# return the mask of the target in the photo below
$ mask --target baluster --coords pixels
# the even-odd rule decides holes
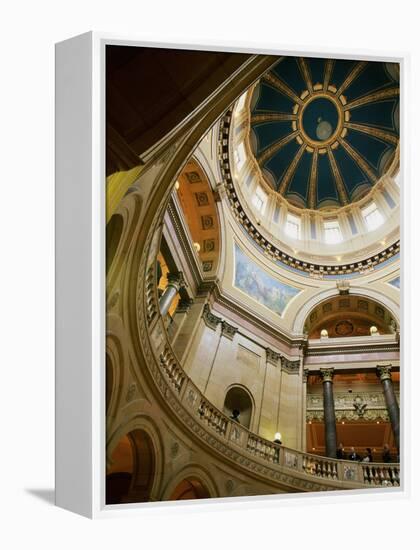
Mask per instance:
[[[363,476],[364,482],[365,484],[369,484],[370,482],[369,467],[365,466],[363,466]]]

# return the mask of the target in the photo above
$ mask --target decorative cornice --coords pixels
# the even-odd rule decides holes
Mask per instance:
[[[210,308],[208,304],[204,304],[203,312],[202,317],[206,325],[213,330],[216,330],[219,323],[222,323],[222,319],[219,317],[210,312]]]
[[[290,360],[282,356],[281,359],[281,365],[282,371],[284,371],[288,373],[289,374],[299,374],[300,370],[300,360]]]
[[[215,283],[213,290],[213,297],[215,302],[225,307],[230,311],[236,314],[243,319],[250,322],[253,326],[257,327],[266,335],[268,335],[292,348],[301,348],[306,342],[305,338],[297,337],[294,339],[285,334],[271,324],[254,314],[249,308],[245,308],[225,293],[222,294],[220,287]]]
[[[318,356],[324,356],[340,354],[353,354],[368,353],[391,352],[399,352],[400,346],[397,338],[394,342],[376,342],[368,343],[364,341],[360,343],[342,344],[344,343],[334,344],[332,337],[321,347],[311,344],[310,341],[305,355],[309,357]]]
[[[278,366],[278,362],[281,360],[282,356],[281,354],[275,351],[268,347],[266,349],[266,357],[267,363],[269,363],[275,366]]]

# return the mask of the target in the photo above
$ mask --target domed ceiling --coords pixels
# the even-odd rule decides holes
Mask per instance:
[[[254,91],[251,103],[251,120],[250,145],[266,182],[294,206],[313,209],[338,208],[360,199],[367,194],[392,163],[399,140],[399,79],[398,64],[389,63],[309,58],[283,57],[260,81]]]

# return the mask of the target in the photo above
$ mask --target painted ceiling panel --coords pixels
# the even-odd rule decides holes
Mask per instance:
[[[317,198],[317,202],[319,205],[322,201],[329,200],[333,200],[338,202],[339,199],[335,181],[331,168],[330,162],[327,155],[324,154],[319,156],[318,163],[318,175]]]
[[[307,87],[298,65],[298,58],[294,57],[289,57],[287,56],[279,63],[273,68],[271,70],[272,73],[279,78],[284,82],[299,96]]]
[[[330,83],[334,85],[335,87],[339,88],[353,68],[354,68],[357,62],[349,60],[335,60],[333,69],[332,74],[330,79]]]
[[[287,189],[287,193],[296,193],[305,201],[307,200],[308,188],[311,169],[312,161],[312,154],[305,152],[302,157],[298,165],[289,185]]]
[[[258,97],[253,112],[280,112],[291,113],[294,103],[290,98],[266,83],[262,83],[257,89],[255,93],[256,93]]]
[[[351,122],[360,123],[380,128],[392,130],[395,136],[399,134],[394,121],[394,109],[397,107],[398,101],[397,99],[392,99],[390,100],[382,101],[375,103],[371,103],[354,108],[351,111]]]
[[[269,184],[276,182],[278,192],[302,208],[315,207],[324,207],[326,200],[335,201],[338,207],[347,203],[347,194],[350,200],[361,198],[357,190],[364,186],[374,185],[388,167],[394,156],[399,137],[398,124],[398,66],[387,67],[384,63],[341,60],[332,60],[310,58],[304,59],[285,57],[271,69],[254,91],[251,124],[256,144],[256,157],[263,174],[271,174]],[[323,176],[313,179],[316,188],[309,192],[309,182],[314,152],[317,165],[315,171]],[[280,118],[287,114],[292,121],[262,121],[260,115]],[[365,98],[360,105],[352,106],[349,102],[361,97]],[[348,193],[340,187],[341,183],[336,177],[341,178]],[[330,166],[330,158],[335,159],[335,166]],[[274,76],[270,84],[263,80]],[[347,78],[348,85],[339,90]],[[281,142],[290,135],[290,141]],[[299,205],[295,200],[299,196]]]
[[[310,69],[311,77],[313,84],[320,83],[324,82],[325,59],[315,58],[309,58],[307,61]]]
[[[283,178],[285,172],[290,164],[290,159],[295,157],[299,149],[299,145],[294,139],[284,146],[265,163],[264,167],[271,172],[278,186]]]
[[[381,158],[391,147],[390,145],[372,136],[357,131],[349,130],[348,134],[346,137],[347,142],[362,155],[363,158],[375,169],[377,176],[380,176],[379,169]]]
[[[393,83],[387,71],[386,71],[383,63],[373,62],[369,62],[366,66],[358,78],[354,79],[348,88],[343,92],[347,99],[347,101],[351,101],[362,96],[369,94],[377,90],[385,87]]]
[[[260,152],[267,147],[277,141],[291,132],[291,121],[277,121],[275,122],[267,122],[262,124],[254,125],[252,129],[255,135],[256,139],[256,153],[258,156]]]
[[[338,165],[339,165],[342,178],[348,194],[351,198],[357,187],[364,184],[370,185],[369,179],[359,166],[344,149],[341,145],[334,152],[334,156]]]

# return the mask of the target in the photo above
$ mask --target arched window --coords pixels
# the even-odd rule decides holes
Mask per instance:
[[[234,386],[229,389],[226,394],[224,403],[223,412],[231,418],[237,421],[246,428],[250,428],[253,408],[251,396],[245,389],[239,386]]]

